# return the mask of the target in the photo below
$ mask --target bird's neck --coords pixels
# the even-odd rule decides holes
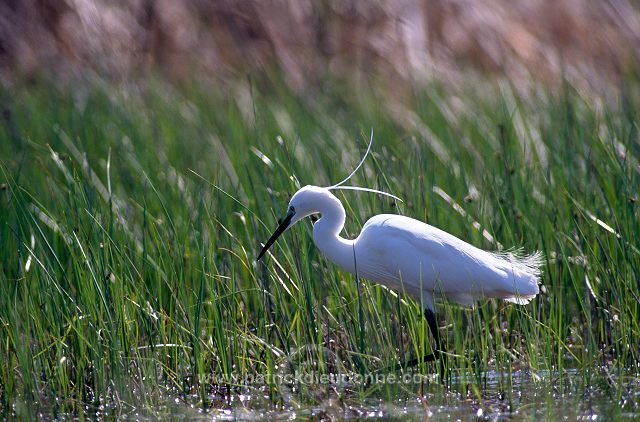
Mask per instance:
[[[353,245],[355,241],[342,238],[338,235],[343,229],[346,217],[345,210],[337,199],[334,203],[329,203],[320,211],[321,217],[314,225],[313,234],[314,241],[316,245],[330,260],[343,269],[350,272],[355,272],[354,255]]]

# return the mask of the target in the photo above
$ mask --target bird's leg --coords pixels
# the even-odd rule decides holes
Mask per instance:
[[[427,320],[430,330],[434,338],[436,345],[433,355],[434,354],[436,358],[440,358],[443,351],[442,342],[438,328],[434,312],[429,308],[425,308],[424,315]]]
[[[434,312],[429,308],[425,308],[424,314],[436,344],[433,353],[425,355],[422,359],[416,358],[406,361],[402,367],[410,367],[418,365],[421,362],[431,362],[439,359],[440,361],[442,377],[444,377],[444,373],[446,356],[443,352],[442,342],[438,328]]]
[[[429,326],[435,341],[436,345],[433,355],[439,359],[440,365],[440,372],[441,382],[445,383],[444,382],[446,365],[447,356],[444,351],[434,312],[429,308],[425,308],[424,314]]]

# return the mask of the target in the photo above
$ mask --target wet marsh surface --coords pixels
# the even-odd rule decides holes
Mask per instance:
[[[216,391],[207,396],[207,407],[203,408],[199,395],[174,397],[164,393],[164,398],[152,405],[134,402],[96,408],[86,405],[71,413],[49,413],[54,406],[46,403],[29,404],[24,402],[15,404],[11,411],[1,416],[55,418],[69,420],[82,419],[121,420],[154,420],[158,418],[199,421],[212,420],[335,420],[339,419],[422,420],[579,420],[583,421],[636,419],[640,417],[640,379],[637,373],[613,375],[601,368],[594,374],[580,374],[575,370],[564,370],[561,377],[557,372],[541,371],[516,371],[510,374],[493,371],[480,375],[481,383],[477,384],[477,378],[453,371],[446,387],[438,381],[438,376],[424,376],[414,371],[391,377],[377,377],[378,385],[359,388],[353,383],[330,382],[323,384],[298,384],[280,385],[277,390],[267,386],[256,387],[224,386],[211,389]],[[326,375],[328,380],[335,381],[343,377]],[[297,380],[304,383],[303,376]]]

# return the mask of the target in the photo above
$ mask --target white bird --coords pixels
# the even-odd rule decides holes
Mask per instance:
[[[398,198],[387,193],[363,188],[340,185],[349,179],[358,169],[368,154],[368,149],[361,162],[351,175],[341,183],[330,187],[304,186],[295,193],[289,202],[287,214],[262,249],[257,259],[260,260],[268,249],[284,231],[305,217],[319,213],[322,217],[313,225],[313,241],[326,257],[344,270],[369,280],[399,291],[404,291],[422,302],[426,306],[425,315],[436,344],[434,353],[425,357],[425,361],[435,360],[443,350],[434,314],[434,300],[441,298],[465,305],[472,305],[478,300],[486,298],[498,298],[519,304],[526,304],[538,294],[541,271],[542,253],[536,252],[527,256],[520,256],[516,253],[495,253],[482,250],[442,230],[412,218],[391,214],[376,215],[367,221],[358,237],[351,240],[340,236],[346,217],[345,209],[339,199],[331,193],[331,189],[350,189],[372,191]]]

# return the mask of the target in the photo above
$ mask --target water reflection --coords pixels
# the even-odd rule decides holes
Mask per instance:
[[[461,371],[454,371],[446,387],[439,382],[437,376],[417,376],[419,383],[378,384],[365,387],[347,383],[281,386],[276,390],[268,386],[213,389],[207,400],[209,409],[203,410],[199,396],[181,397],[167,397],[162,405],[151,407],[131,407],[127,410],[103,408],[95,411],[85,407],[87,417],[102,419],[134,419],[139,420],[163,418],[195,420],[239,420],[354,419],[373,418],[389,420],[536,420],[562,419],[573,420],[607,420],[640,418],[640,382],[637,373],[612,374],[605,370],[594,373],[582,372],[575,370],[534,372],[522,370],[509,373],[490,371],[479,375]],[[24,403],[15,405],[11,416],[19,418],[29,415],[46,418],[47,412],[34,413],[36,407]],[[57,415],[57,417],[77,419],[78,415]]]
[[[463,372],[453,372],[449,386],[445,387],[438,382],[436,377],[423,377],[420,384],[375,385],[359,390],[353,385],[325,385],[305,386],[315,392],[312,396],[304,396],[300,389],[282,393],[274,402],[264,390],[251,392],[248,388],[225,405],[209,410],[191,418],[210,418],[256,420],[265,418],[283,420],[306,419],[349,419],[376,418],[391,420],[532,420],[564,419],[573,420],[604,420],[634,418],[639,418],[640,385],[637,374],[613,375],[581,373],[576,370],[566,370],[562,373],[547,371],[532,372],[523,370],[510,373],[492,371],[482,374],[480,384],[476,383],[477,375]],[[186,405],[182,403],[171,410],[175,412]],[[613,385],[610,378],[616,378]],[[317,402],[310,405],[309,400]]]

